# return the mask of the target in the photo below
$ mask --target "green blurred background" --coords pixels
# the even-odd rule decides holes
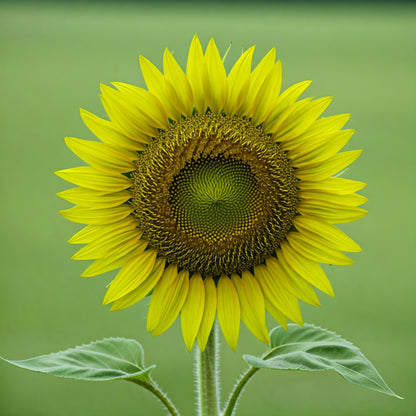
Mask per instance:
[[[100,82],[122,81],[144,86],[137,59],[141,53],[161,68],[163,48],[169,47],[183,66],[193,33],[198,33],[204,46],[213,35],[222,53],[233,42],[228,68],[244,48],[256,43],[255,63],[274,45],[284,65],[284,86],[309,78],[314,81],[307,94],[313,96],[332,95],[336,98],[325,115],[348,112],[353,114],[348,126],[357,130],[348,147],[365,149],[363,154],[345,176],[367,182],[368,217],[343,227],[362,247],[364,252],[352,255],[357,264],[349,267],[326,267],[336,293],[335,299],[321,295],[322,308],[302,306],[305,321],[331,329],[357,344],[378,369],[394,391],[405,397],[404,402],[350,385],[333,373],[259,372],[248,387],[238,409],[238,416],[307,415],[416,415],[415,314],[415,191],[414,182],[415,130],[416,8],[411,4],[352,4],[156,3],[150,4],[116,3],[26,4],[0,4],[1,50],[0,80],[1,178],[1,355],[18,360],[115,335],[138,339],[144,347],[148,364],[158,364],[153,374],[186,416],[194,414],[193,358],[184,347],[178,322],[162,336],[153,339],[145,330],[147,300],[124,311],[112,313],[100,304],[112,275],[90,279],[78,277],[87,264],[69,260],[77,248],[65,242],[80,227],[63,219],[56,211],[69,206],[54,194],[71,186],[52,174],[56,170],[76,166],[81,162],[64,146],[64,136],[93,138],[79,118],[79,106],[104,116],[98,97]],[[126,382],[99,383],[77,382],[29,372],[1,364],[0,413],[8,416],[159,415],[164,414],[152,395]],[[223,396],[227,395],[237,375],[245,368],[242,353],[262,353],[265,347],[242,327],[240,341],[236,354],[223,345],[222,371]]]

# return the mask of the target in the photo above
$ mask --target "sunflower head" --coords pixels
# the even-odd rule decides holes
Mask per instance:
[[[333,224],[353,221],[365,215],[366,211],[358,207],[367,199],[355,193],[366,184],[334,176],[359,156],[360,151],[339,152],[353,134],[353,130],[342,130],[350,115],[320,117],[332,99],[298,99],[311,82],[301,82],[281,92],[281,65],[272,49],[252,71],[251,63],[254,47],[243,53],[227,75],[215,42],[212,38],[204,51],[196,35],[191,44],[185,73],[167,49],[164,54],[162,74],[147,58],[139,57],[147,89],[121,83],[113,83],[114,88],[102,86],[102,103],[110,119],[102,119],[81,109],[82,119],[99,141],[66,138],[67,146],[88,165],[56,172],[59,176],[78,186],[58,194],[77,206],[60,212],[65,218],[87,225],[69,240],[73,244],[86,244],[72,258],[95,260],[84,272],[83,276],[94,276],[115,269],[120,269],[108,289],[103,303],[112,303],[112,310],[126,309],[152,292],[146,328],[156,336],[168,329],[180,313],[183,338],[189,351],[197,338],[201,350],[205,348],[216,315],[228,345],[236,349],[241,319],[257,338],[268,344],[269,337],[265,321],[265,309],[285,328],[288,318],[302,325],[298,299],[314,305],[320,305],[312,286],[332,296],[333,290],[319,263],[345,265],[353,263],[343,252],[361,251],[359,247]]]

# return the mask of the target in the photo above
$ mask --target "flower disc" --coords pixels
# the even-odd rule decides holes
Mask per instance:
[[[248,270],[261,263],[277,249],[292,226],[292,219],[296,213],[297,197],[296,179],[289,161],[278,144],[249,122],[236,117],[218,116],[209,113],[176,123],[153,142],[137,161],[137,169],[134,174],[133,205],[146,241],[170,262],[178,264],[180,268],[217,278],[222,275]]]
[[[216,316],[226,340],[232,349],[236,349],[241,319],[258,339],[268,344],[269,336],[265,321],[266,310],[286,329],[287,318],[302,325],[298,299],[313,305],[320,305],[313,286],[333,297],[332,288],[320,264],[348,265],[354,263],[343,253],[360,251],[359,246],[333,224],[352,222],[364,216],[367,212],[359,206],[367,199],[355,193],[366,184],[338,177],[339,173],[355,160],[362,151],[339,152],[355,131],[342,129],[349,118],[348,114],[321,118],[332,97],[298,99],[311,82],[307,81],[293,85],[281,93],[281,65],[272,49],[252,71],[251,64],[254,47],[244,52],[227,74],[214,40],[210,41],[204,52],[196,35],[190,47],[185,73],[167,49],[163,56],[163,74],[147,59],[140,57],[141,68],[147,89],[121,83],[113,83],[114,88],[102,86],[102,102],[110,120],[105,120],[83,110],[81,115],[86,125],[101,141],[66,138],[68,147],[89,165],[56,172],[64,179],[78,186],[58,194],[76,206],[61,212],[67,219],[87,225],[69,240],[75,244],[86,244],[72,258],[95,261],[84,271],[83,276],[95,276],[119,268],[105,295],[104,304],[112,303],[112,311],[127,308],[151,293],[147,329],[157,336],[168,329],[180,314],[183,338],[190,351],[196,338],[202,351],[205,347]]]

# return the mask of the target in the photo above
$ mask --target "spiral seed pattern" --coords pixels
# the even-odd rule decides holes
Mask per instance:
[[[145,240],[170,262],[177,263],[180,268],[216,277],[222,274],[239,273],[261,263],[277,249],[291,227],[298,203],[296,182],[290,162],[278,144],[247,120],[236,117],[209,114],[197,115],[171,125],[170,129],[161,133],[136,162],[136,170],[131,174],[134,183],[132,204]]]

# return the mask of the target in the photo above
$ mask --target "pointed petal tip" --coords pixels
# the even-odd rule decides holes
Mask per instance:
[[[77,139],[76,139],[72,137],[65,137],[64,139],[65,143],[70,150],[72,151],[72,144],[77,142]]]
[[[108,93],[119,92],[115,90],[115,89],[108,85],[101,83],[100,84],[100,89],[102,96],[108,95]],[[112,82],[111,84],[113,84]]]
[[[263,338],[258,338],[260,341],[267,345],[270,345],[270,337],[268,332],[265,332],[262,337]]]
[[[108,290],[104,297],[103,302],[103,303],[101,304],[106,305],[113,302],[115,300],[114,297],[115,296],[110,296]]]
[[[206,343],[207,343],[206,341],[203,345],[202,342],[201,343],[200,338],[197,338],[198,345],[201,352],[203,353],[206,347]]]
[[[253,54],[256,47],[256,45],[252,45],[252,46],[248,48],[245,52],[246,53],[251,55]]]
[[[146,330],[148,332],[152,332],[153,328],[153,326],[149,325],[149,321],[147,319]],[[152,335],[153,337],[153,334]]]
[[[234,353],[236,351],[238,343],[237,341],[233,342],[230,340],[226,340],[226,341],[228,345]]]
[[[185,345],[188,352],[191,353],[192,351],[193,346],[194,342],[194,341],[191,343],[185,342]]]
[[[54,174],[63,179],[64,179],[63,177],[65,170],[57,170],[59,171],[55,171]]]

